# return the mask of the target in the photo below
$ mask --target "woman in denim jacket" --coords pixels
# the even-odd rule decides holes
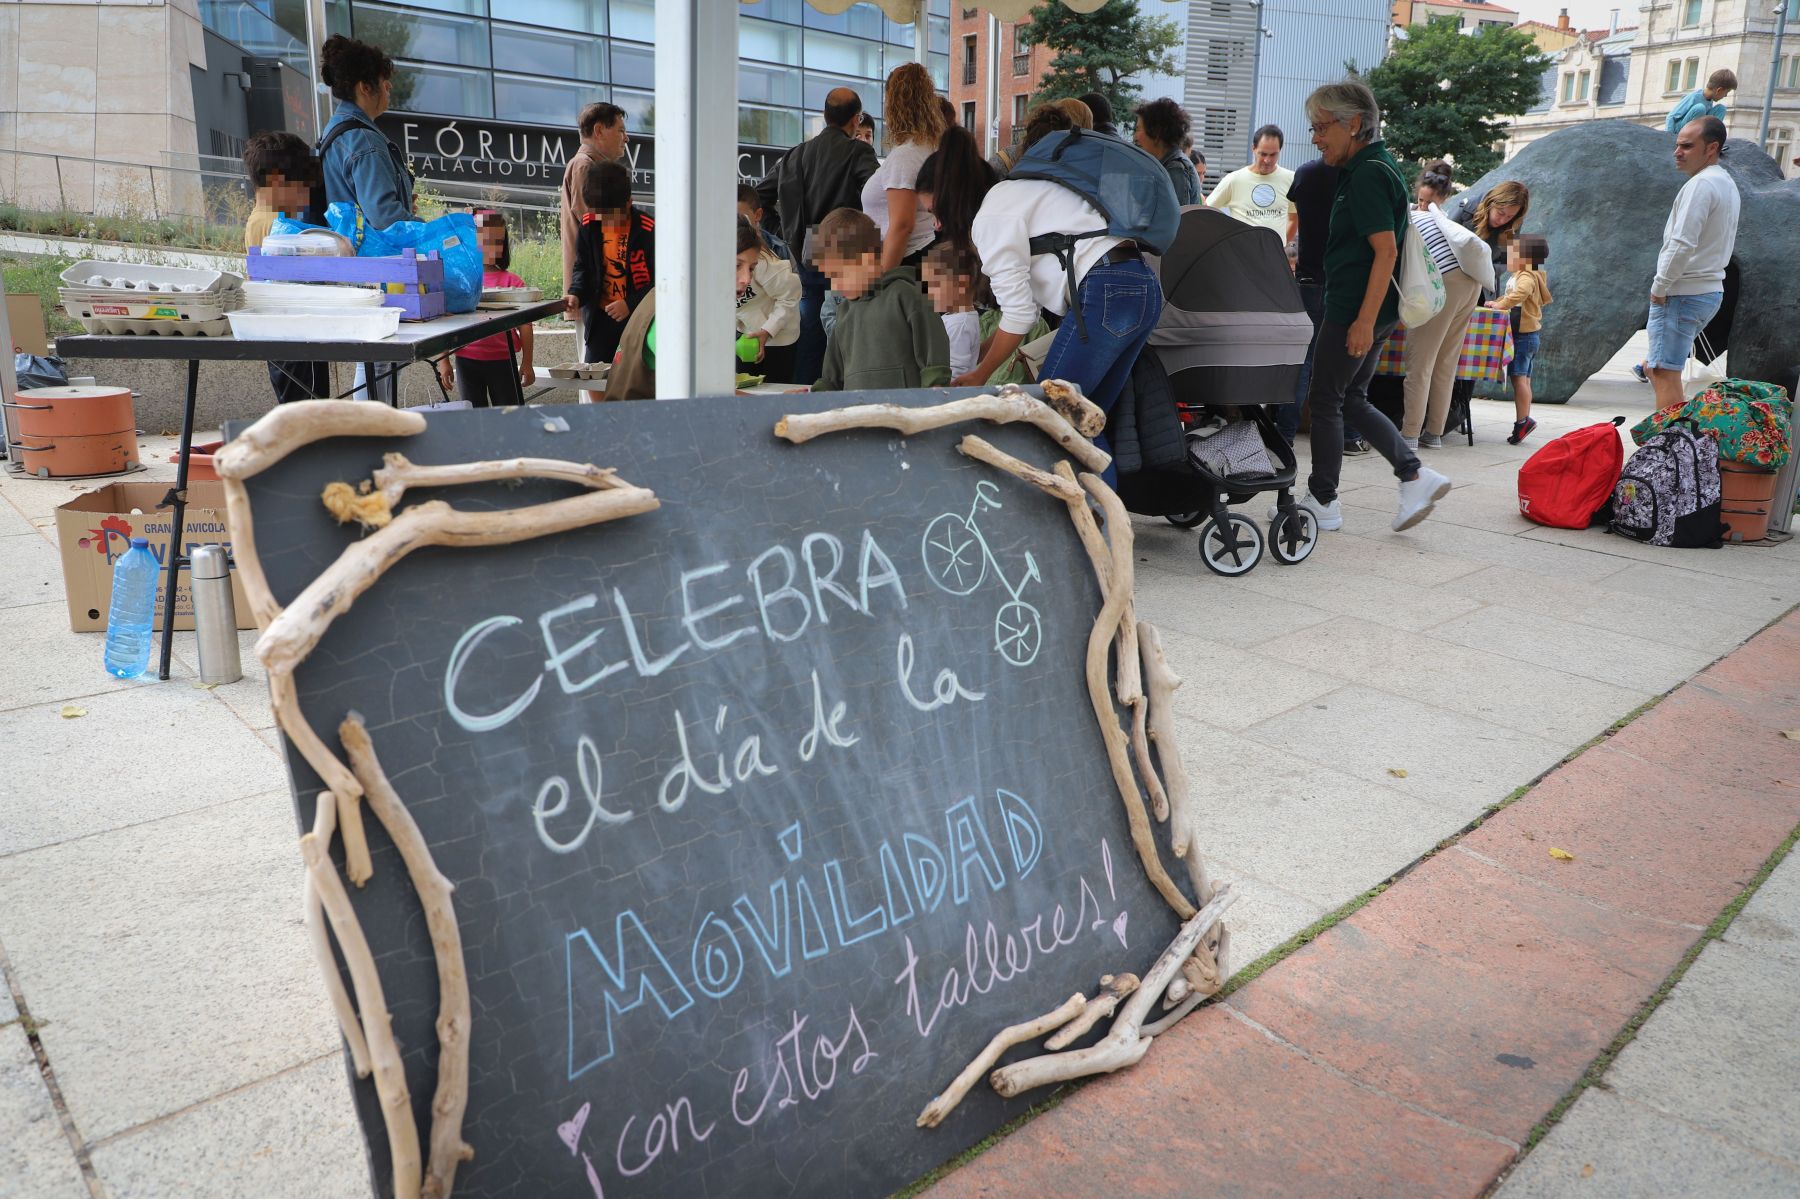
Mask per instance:
[[[338,102],[319,143],[327,203],[346,202],[355,204],[369,228],[384,229],[399,221],[413,219],[413,179],[399,148],[380,131],[374,121],[388,110],[394,63],[380,48],[337,34],[323,44],[319,71]]]

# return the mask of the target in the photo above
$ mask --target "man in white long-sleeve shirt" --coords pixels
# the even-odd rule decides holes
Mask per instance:
[[[1690,177],[1677,195],[1665,227],[1650,298],[1648,323],[1650,356],[1638,373],[1653,384],[1658,408],[1681,402],[1681,373],[1697,336],[1722,306],[1725,271],[1734,249],[1741,199],[1735,183],[1718,162],[1727,135],[1723,122],[1711,116],[1689,122],[1678,132],[1674,155],[1677,166]]]

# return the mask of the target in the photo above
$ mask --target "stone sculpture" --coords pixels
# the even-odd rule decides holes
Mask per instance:
[[[1474,184],[1448,206],[1452,215],[1503,180],[1519,180],[1531,190],[1531,204],[1522,229],[1548,236],[1551,251],[1547,271],[1555,302],[1546,310],[1543,342],[1532,377],[1537,402],[1564,403],[1644,324],[1663,224],[1684,178],[1671,157],[1674,139],[1664,132],[1619,120],[1589,122],[1544,136]],[[1783,179],[1778,164],[1750,141],[1730,139],[1720,159],[1739,187],[1742,203],[1734,259],[1740,274],[1740,289],[1728,342],[1731,375],[1780,384],[1793,392],[1800,363],[1800,284],[1800,180]]]

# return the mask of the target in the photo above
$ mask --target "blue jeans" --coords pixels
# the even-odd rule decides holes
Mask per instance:
[[[827,278],[815,269],[795,263],[803,289],[799,307],[800,329],[795,346],[793,383],[811,386],[821,375],[826,346],[826,334],[820,319],[820,313],[829,285]]]
[[[1141,260],[1110,262],[1102,260],[1088,271],[1076,292],[1081,318],[1072,311],[1066,314],[1045,358],[1040,379],[1058,378],[1077,386],[1085,397],[1110,414],[1142,349],[1157,322],[1164,302],[1161,286],[1152,270]],[[1108,485],[1116,484],[1116,471],[1109,465],[1103,476]],[[1110,453],[1110,446],[1102,433],[1095,442]],[[1081,331],[1085,319],[1085,341]]]
[[[1313,336],[1299,374],[1293,401],[1278,408],[1274,414],[1276,428],[1291,447],[1294,443],[1297,435],[1301,409],[1306,400],[1311,380],[1320,324],[1323,319],[1324,283],[1299,282],[1299,286],[1305,309],[1313,325]],[[1343,426],[1343,436],[1346,441],[1359,440],[1360,436],[1351,422],[1346,419]]]
[[[1666,304],[1650,304],[1647,326],[1649,337],[1649,362],[1651,366],[1678,372],[1682,369],[1693,350],[1695,339],[1722,306],[1723,290],[1699,295],[1669,295]]]

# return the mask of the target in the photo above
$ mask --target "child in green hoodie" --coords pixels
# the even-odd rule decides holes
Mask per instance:
[[[893,389],[943,386],[950,380],[949,345],[943,321],[921,290],[915,268],[900,267],[883,274],[880,269],[882,237],[874,221],[860,211],[842,207],[827,214],[810,237],[815,268],[829,278],[832,289],[846,297],[827,346],[821,375],[813,391]]]

